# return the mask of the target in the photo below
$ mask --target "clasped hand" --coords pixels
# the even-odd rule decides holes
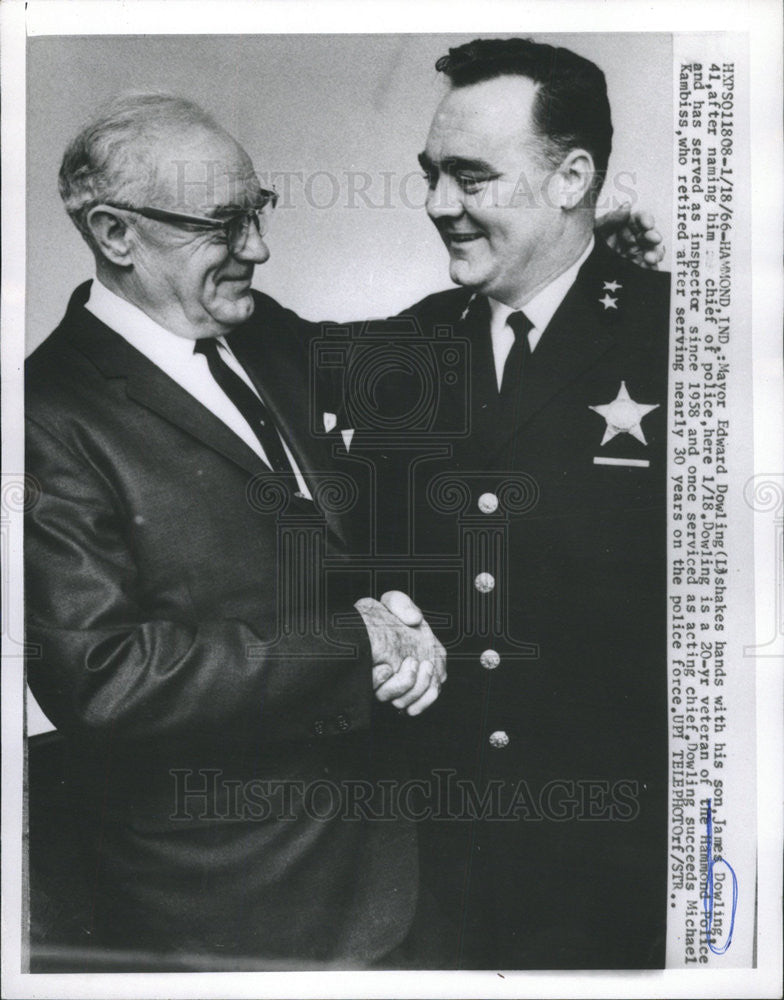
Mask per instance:
[[[418,715],[435,701],[447,676],[445,648],[436,638],[421,612],[406,594],[399,591],[390,591],[382,595],[380,602],[368,597],[357,601],[355,605],[367,627],[373,660],[372,679],[376,697],[383,702],[391,701],[394,707],[412,716]]]

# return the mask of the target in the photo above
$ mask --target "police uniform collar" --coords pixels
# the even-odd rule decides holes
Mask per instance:
[[[522,311],[540,336],[545,329],[577,278],[580,269],[593,251],[595,242],[592,235],[587,245],[575,261],[526,302],[512,306],[488,296],[488,300],[494,325],[502,326],[513,311]]]

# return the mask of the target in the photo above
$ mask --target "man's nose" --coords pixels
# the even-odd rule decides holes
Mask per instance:
[[[250,224],[244,246],[233,254],[238,260],[260,264],[264,263],[270,256],[270,251],[256,224]]]
[[[436,182],[429,187],[426,202],[426,209],[428,214],[433,221],[443,218],[454,218],[460,216],[464,210],[462,192],[456,180],[443,172]]]

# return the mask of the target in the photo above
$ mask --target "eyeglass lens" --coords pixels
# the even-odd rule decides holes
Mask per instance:
[[[228,239],[232,252],[240,252],[245,248],[250,232],[251,221],[253,223],[259,236],[263,237],[267,231],[270,209],[266,205],[264,208],[255,209],[231,220],[228,226]]]

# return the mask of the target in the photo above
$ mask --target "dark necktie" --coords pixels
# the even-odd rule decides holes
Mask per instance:
[[[268,411],[261,400],[236,372],[232,370],[221,357],[216,339],[208,337],[197,340],[194,345],[194,354],[202,354],[206,359],[212,376],[247,422],[258,439],[266,455],[268,463],[274,471],[287,474],[291,477],[289,485],[293,493],[297,491],[296,479],[292,466],[287,457],[276,428]]]
[[[533,327],[532,323],[522,311],[511,312],[507,319],[507,323],[514,333],[515,340],[507,356],[504,367],[500,391],[501,398],[507,400],[517,395],[520,391],[522,376],[526,361],[531,355],[530,345],[528,339],[528,334]]]

